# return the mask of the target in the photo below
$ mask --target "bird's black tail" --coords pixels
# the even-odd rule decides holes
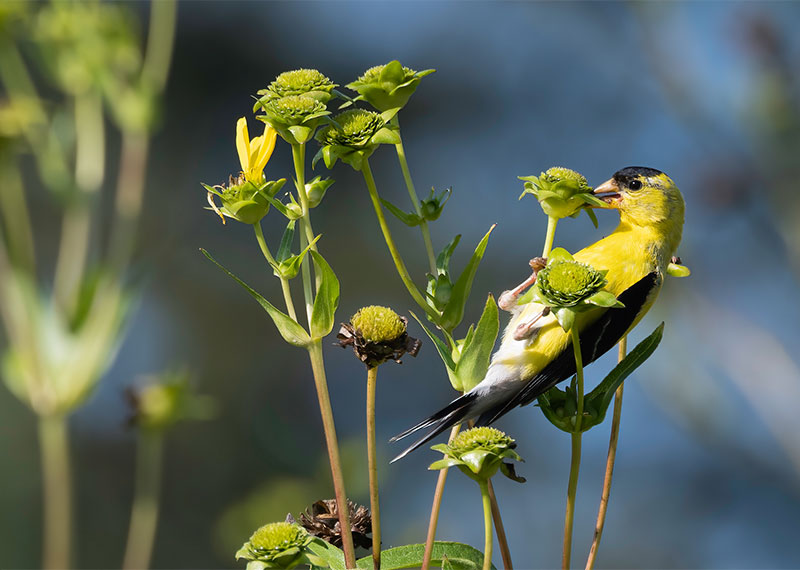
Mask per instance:
[[[454,400],[444,408],[416,425],[390,439],[390,442],[398,441],[420,430],[432,427],[430,431],[423,437],[415,442],[392,460],[391,463],[397,461],[424,444],[445,430],[467,418],[472,410],[474,402],[477,398],[476,394],[467,393]]]

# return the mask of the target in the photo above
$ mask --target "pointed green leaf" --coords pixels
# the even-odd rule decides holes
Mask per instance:
[[[599,223],[597,218],[596,215],[593,210],[589,209],[585,209],[586,212],[592,222],[596,230],[599,226]]]
[[[559,247],[553,248],[548,256],[548,262],[555,261],[555,260],[574,261],[573,257],[566,249]]]
[[[405,212],[387,200],[381,198],[380,200],[385,207],[396,217],[407,226],[412,227],[418,226],[422,221],[419,216],[412,212]]]
[[[638,344],[606,377],[601,383],[586,396],[586,400],[591,400],[598,411],[598,418],[596,423],[602,422],[606,412],[616,390],[625,379],[651,356],[658,346],[663,336],[664,323],[662,322],[652,333]]]
[[[454,285],[452,290],[450,299],[442,314],[439,324],[445,330],[451,331],[460,323],[463,318],[465,305],[470,293],[473,280],[480,262],[486,249],[489,237],[495,226],[494,224],[481,240],[477,246],[470,260]]]
[[[607,208],[608,204],[595,196],[589,193],[580,193],[575,195],[575,196],[583,201],[587,204],[601,208]]]
[[[276,256],[276,261],[281,262],[291,257],[291,249],[293,241],[296,221],[294,220],[290,220],[282,237]]]
[[[434,344],[439,354],[449,373],[456,369],[456,365],[452,358],[450,351],[446,344],[429,330],[413,312],[409,311],[412,316],[419,324],[423,329],[426,334]],[[456,390],[461,391],[458,387],[456,387]]]
[[[312,249],[310,253],[314,259],[316,271],[320,277],[320,285],[313,304],[310,327],[311,337],[315,340],[320,339],[332,331],[335,320],[335,312],[338,307],[340,288],[339,280],[322,255]]]
[[[601,307],[624,307],[621,302],[617,301],[616,297],[611,292],[603,290],[595,293],[586,299],[586,302]]]
[[[396,130],[388,128],[382,128],[370,139],[370,143],[375,144],[391,144],[395,145],[400,143],[401,139],[399,134]]]
[[[555,311],[555,315],[558,321],[562,328],[565,332],[569,332],[574,324],[575,318],[575,312],[569,308],[563,307],[565,308],[560,308]]]
[[[436,263],[437,271],[441,274],[449,275],[449,265],[450,259],[461,238],[461,234],[458,234],[451,240],[437,256]]]
[[[313,129],[307,126],[299,125],[289,126],[288,129],[292,134],[299,144],[303,144],[307,142],[311,137],[313,133]]]
[[[270,303],[266,299],[231,272],[215,260],[204,248],[200,250],[205,256],[239,284],[262,306],[272,319],[285,341],[295,346],[304,347],[308,345],[311,339],[308,333],[297,323]]]
[[[455,542],[435,541],[432,552],[431,567],[441,567],[443,558],[447,559],[452,568],[456,570],[481,570],[483,562],[483,554],[478,550],[468,545]],[[397,570],[422,567],[425,544],[412,544],[381,550],[381,570]],[[367,570],[371,570],[373,565],[372,555],[361,558],[357,562],[357,568]],[[495,565],[490,566],[495,570]]]
[[[447,469],[461,463],[456,459],[451,457],[447,457],[434,462],[429,465],[428,470],[438,470]]]
[[[313,554],[322,559],[330,570],[345,570],[346,566],[344,556],[342,550],[331,544],[321,539],[315,538],[307,547]]]
[[[387,125],[402,108],[398,107],[396,108],[388,109],[380,114],[382,119]]]
[[[485,306],[474,333],[462,350],[460,358],[456,368],[456,373],[460,381],[462,390],[467,393],[485,378],[489,365],[493,348],[499,332],[499,316],[497,306],[491,293],[487,298]]]
[[[396,84],[401,83],[405,76],[403,67],[399,61],[394,60],[383,66],[380,75],[380,82],[390,82]]]
[[[322,235],[318,235],[314,239],[303,251],[296,255],[292,255],[287,259],[279,263],[278,269],[274,271],[276,276],[286,279],[294,279],[297,275],[301,267],[302,262],[305,256],[311,248],[319,239]]]

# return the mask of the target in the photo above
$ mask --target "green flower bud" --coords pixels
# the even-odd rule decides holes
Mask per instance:
[[[351,323],[355,329],[359,331],[368,342],[382,342],[394,340],[406,332],[406,325],[397,313],[388,307],[376,306],[375,305],[362,308],[351,318]]]
[[[386,124],[379,113],[361,109],[351,109],[341,113],[334,118],[335,124],[322,129],[318,134],[317,139],[324,145],[337,145],[355,148],[362,148],[370,144],[372,137]]]
[[[317,133],[316,138],[322,147],[312,161],[312,166],[322,157],[327,167],[332,168],[336,161],[340,158],[357,170],[360,170],[364,159],[369,157],[379,144],[396,144],[400,142],[396,127],[387,123],[396,111],[389,111],[382,114],[361,109],[349,109],[333,118],[332,124],[321,129]]]
[[[307,548],[313,539],[306,530],[297,524],[286,522],[275,522],[263,526],[256,530],[247,542],[236,553],[235,558],[249,560],[248,567],[259,568],[275,568],[290,569],[309,562]]]
[[[306,95],[325,103],[331,99],[333,90],[337,85],[316,69],[299,69],[281,73],[267,88],[258,92],[259,95],[263,95],[267,98],[277,98],[295,95]]]
[[[369,69],[355,81],[346,86],[360,94],[354,100],[364,100],[380,111],[403,108],[423,77],[436,71],[432,69],[417,72],[407,67],[403,66],[397,61],[393,61],[387,64],[376,66]]]
[[[603,273],[586,264],[575,261],[563,260],[556,260],[549,264],[538,273],[537,284],[542,297],[547,301],[548,306],[555,307],[573,307],[602,289],[607,282]]]
[[[213,401],[204,396],[199,396],[192,393],[188,375],[184,372],[170,372],[151,379],[149,383],[138,389],[129,388],[124,392],[131,411],[128,423],[146,430],[163,430],[184,419],[209,419],[213,414]]]
[[[343,347],[352,346],[355,354],[369,368],[373,368],[391,359],[399,363],[402,356],[406,353],[416,356],[421,345],[420,341],[407,334],[407,319],[398,315],[391,308],[379,306],[369,306],[361,309],[351,318],[351,322],[342,325],[338,334],[339,345]]]
[[[291,144],[303,144],[312,138],[321,118],[330,114],[323,103],[318,100],[307,95],[291,95],[279,98],[269,98],[263,97],[254,105],[254,111],[262,109],[265,115],[258,115],[257,119],[262,120],[276,130],[281,137]]]
[[[329,178],[322,179],[319,175],[305,184],[310,208],[315,208],[320,204],[328,189],[335,181]]]
[[[476,481],[485,481],[492,477],[499,469],[508,477],[519,482],[525,482],[524,478],[516,476],[512,464],[503,462],[504,459],[523,460],[514,450],[516,444],[514,440],[501,431],[490,427],[478,427],[461,432],[448,444],[439,444],[431,447],[435,450],[442,452],[445,457],[431,465],[429,469],[433,470],[456,466],[464,473]]]
[[[543,210],[548,216],[559,219],[577,215],[584,206],[588,205],[600,207],[607,206],[592,194],[592,190],[584,176],[573,170],[562,167],[552,167],[538,177],[532,176],[518,177],[525,182],[523,192],[520,196],[520,200],[525,194],[532,194],[537,198]]]
[[[258,186],[247,180],[242,172],[237,178],[230,177],[228,185],[211,186],[203,184],[208,193],[209,208],[217,213],[225,224],[225,217],[229,217],[243,223],[251,225],[257,223],[268,213],[270,206],[270,200],[280,189],[287,180],[269,181]],[[217,206],[214,200],[214,195],[221,200],[221,206]]]

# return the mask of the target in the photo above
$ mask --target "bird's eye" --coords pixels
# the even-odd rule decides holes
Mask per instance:
[[[634,191],[642,188],[642,182],[639,180],[633,180],[629,182],[628,187],[629,189]]]

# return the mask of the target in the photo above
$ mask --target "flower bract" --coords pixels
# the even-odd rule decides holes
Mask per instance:
[[[292,569],[302,564],[317,563],[321,562],[306,548],[315,540],[307,531],[298,524],[287,522],[273,522],[265,525],[256,530],[237,552],[234,558],[248,560],[248,570],[258,570],[270,568]]]
[[[521,458],[514,450],[516,444],[514,440],[498,429],[484,426],[470,429],[460,433],[448,444],[440,444],[432,446],[433,450],[439,451],[444,454],[444,458],[431,464],[429,469],[434,470],[455,466],[468,476],[477,481],[485,481],[492,477],[500,469],[505,476],[519,482],[525,482],[524,478],[517,476],[511,463],[504,463],[505,458],[522,462]]]
[[[548,216],[558,219],[573,216],[577,216],[586,205],[606,208],[606,204],[592,194],[592,190],[585,177],[573,170],[561,167],[553,167],[537,176],[518,177],[525,182],[523,192],[520,197],[530,194],[535,196],[543,210]]]
[[[418,72],[402,65],[396,60],[383,65],[376,66],[369,69],[355,81],[346,86],[360,94],[354,99],[366,101],[375,108],[382,112],[392,109],[399,109],[406,105],[410,97],[415,91],[422,78],[436,71],[431,69]]]

